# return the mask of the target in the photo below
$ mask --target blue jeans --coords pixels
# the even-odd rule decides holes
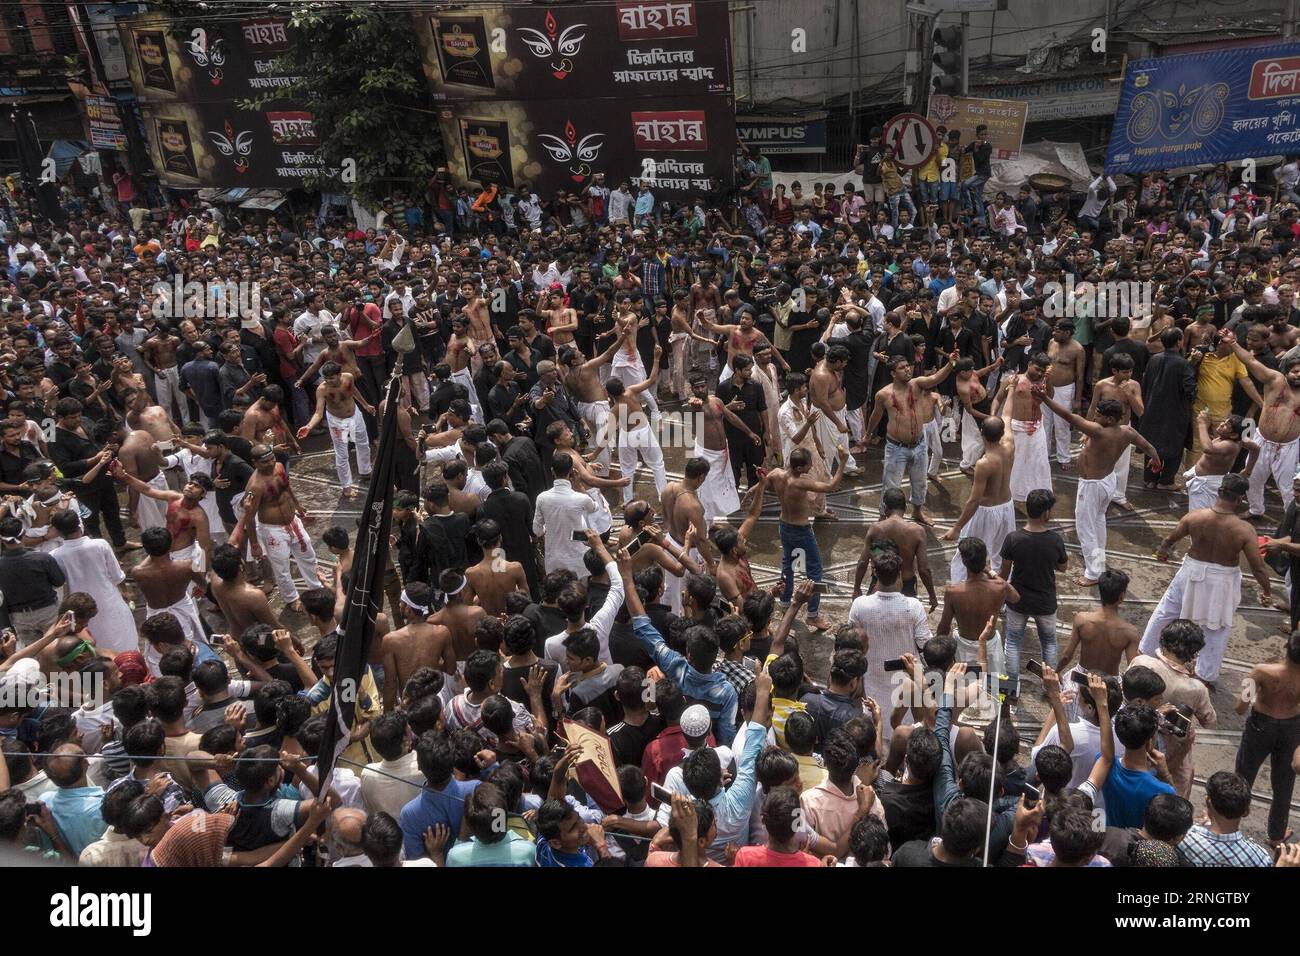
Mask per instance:
[[[973,176],[961,183],[961,192],[963,205],[969,205],[974,210],[976,219],[985,220],[985,202],[983,196],[983,189],[989,177],[983,176]]]
[[[1034,620],[1045,663],[1055,669],[1058,657],[1056,634],[1056,614],[1028,615],[1006,608],[1006,640],[1005,644],[1007,676],[1013,684],[1018,683],[1020,666],[1021,648],[1029,618]]]
[[[915,223],[917,212],[916,207],[908,191],[906,190],[888,197],[891,219],[891,226],[898,227],[898,215],[900,204],[910,210],[913,223]]]
[[[921,439],[916,446],[910,448],[900,444],[887,437],[884,450],[883,483],[882,492],[894,488],[901,489],[901,481],[905,471],[909,478],[911,503],[918,507],[924,504],[927,490],[928,448],[926,436],[922,434]]]
[[[782,548],[782,572],[783,589],[781,599],[782,605],[788,606],[792,599],[794,584],[793,557],[795,550],[802,550],[805,563],[804,577],[815,582],[822,582],[823,569],[817,541],[811,525],[793,525],[782,521],[779,525],[779,531]],[[815,590],[808,604],[809,615],[816,616],[819,609],[821,594]]]

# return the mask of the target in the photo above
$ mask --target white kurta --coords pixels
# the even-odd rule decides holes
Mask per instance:
[[[134,617],[118,588],[125,575],[109,543],[102,539],[82,537],[65,541],[54,550],[52,555],[66,574],[68,593],[85,592],[95,600],[98,610],[88,627],[97,647],[115,654],[130,650],[139,650],[139,637]]]

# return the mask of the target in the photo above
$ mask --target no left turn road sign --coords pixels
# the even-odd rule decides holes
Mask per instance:
[[[926,117],[913,113],[902,113],[890,119],[883,132],[882,142],[894,151],[898,165],[911,170],[924,164],[933,156],[938,144],[936,130]]]

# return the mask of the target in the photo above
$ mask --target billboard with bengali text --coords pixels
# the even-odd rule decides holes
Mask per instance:
[[[1107,172],[1140,172],[1300,152],[1300,42],[1212,51],[1133,61],[1128,66],[1108,148],[1105,166]]]

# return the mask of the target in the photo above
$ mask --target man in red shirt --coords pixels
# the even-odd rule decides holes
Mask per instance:
[[[679,688],[667,680],[661,680],[654,685],[656,709],[667,726],[658,736],[647,744],[642,759],[642,770],[649,782],[662,785],[669,770],[682,763],[690,743],[680,724],[682,715],[686,709],[686,702]],[[714,748],[716,744],[710,732],[707,738],[707,745]]]
[[[272,336],[278,359],[280,377],[291,401],[293,423],[298,428],[311,418],[311,404],[305,390],[295,384],[302,371],[301,356],[306,340],[300,341],[293,331],[293,317],[283,306],[277,306],[274,311],[275,325]]]
[[[768,834],[768,844],[764,846],[747,846],[740,849],[735,856],[733,867],[820,867],[823,861],[799,848],[802,814],[799,793],[792,787],[779,787],[765,795],[762,811],[762,819]]]
[[[382,337],[373,334],[382,327],[382,315],[377,304],[362,302],[356,289],[348,288],[341,293],[341,298],[348,303],[343,314],[350,339],[365,343],[352,349],[361,373],[360,386],[369,402],[376,403],[383,397],[383,389],[387,376]]]

